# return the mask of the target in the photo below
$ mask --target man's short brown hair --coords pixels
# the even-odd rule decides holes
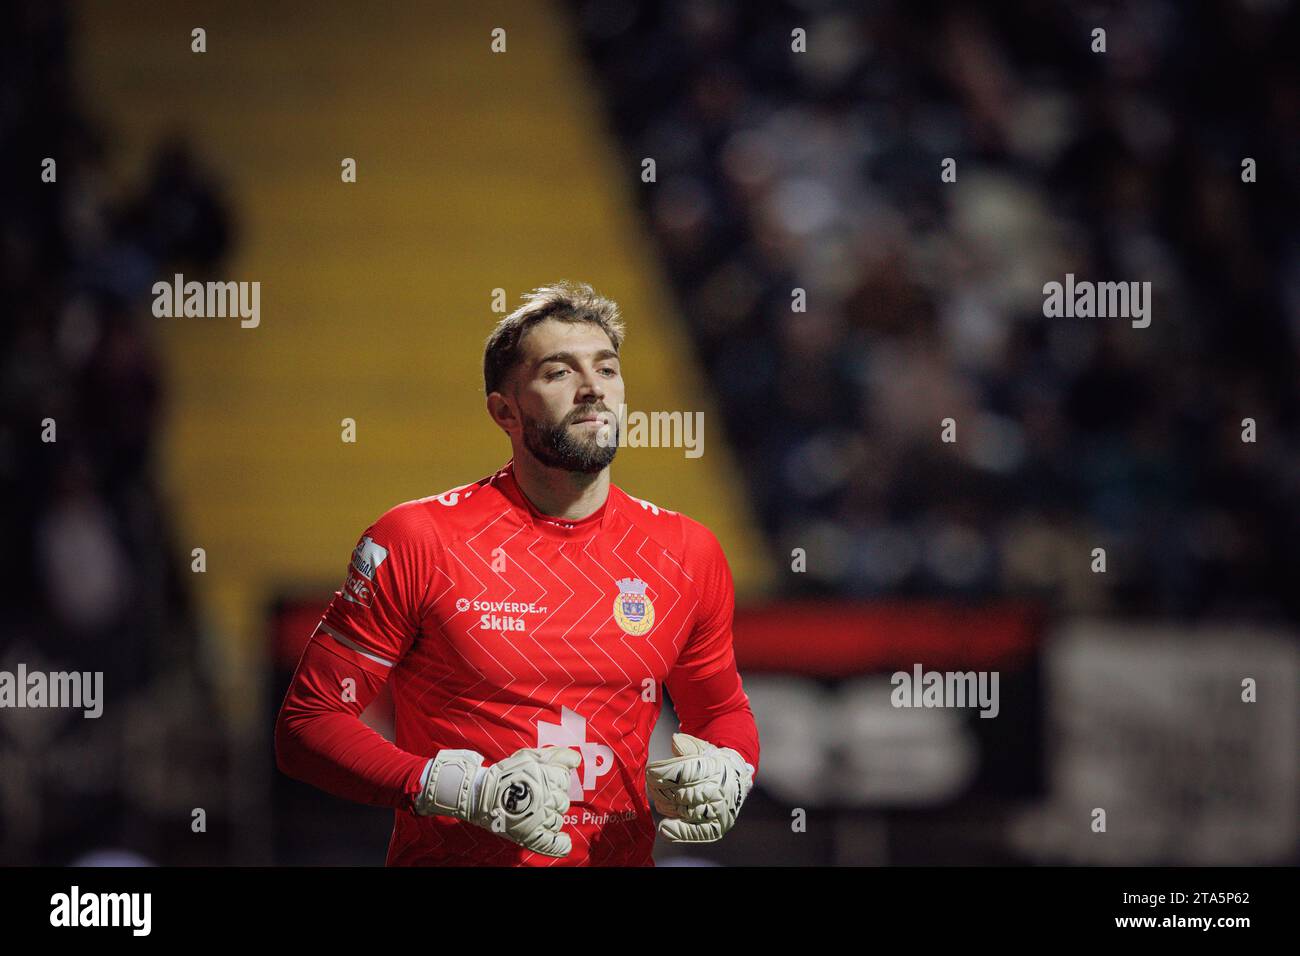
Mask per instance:
[[[624,326],[617,304],[600,295],[588,284],[562,281],[553,285],[541,287],[523,295],[524,304],[499,322],[486,341],[484,356],[484,377],[486,394],[499,391],[509,373],[520,360],[520,342],[528,330],[540,322],[549,319],[572,323],[590,323],[598,326],[608,335],[615,353],[619,350],[624,336]]]

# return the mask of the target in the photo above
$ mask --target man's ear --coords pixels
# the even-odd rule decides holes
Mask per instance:
[[[493,421],[508,434],[513,434],[519,429],[519,419],[514,406],[500,391],[494,391],[487,396],[486,403],[488,412]]]

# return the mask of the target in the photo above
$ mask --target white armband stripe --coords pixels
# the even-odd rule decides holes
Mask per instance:
[[[395,662],[390,661],[369,652],[327,625],[322,621],[319,625],[319,629],[330,635],[338,642],[366,658],[388,667],[395,667]]]

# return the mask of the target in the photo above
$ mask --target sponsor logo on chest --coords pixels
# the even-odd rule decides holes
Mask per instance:
[[[527,615],[547,615],[548,607],[532,602],[482,600],[472,600],[464,597],[457,599],[455,606],[458,613],[474,612],[478,618],[477,629],[485,631],[502,632],[522,632],[527,630]]]
[[[500,601],[460,597],[455,601],[455,609],[458,614],[472,613],[477,621],[471,626],[477,630],[502,633],[527,631],[536,621],[529,618],[539,615],[545,617],[548,613],[548,607],[534,602]],[[616,581],[617,593],[613,599],[612,612],[614,620],[625,633],[635,636],[645,635],[654,627],[656,616],[654,604],[647,592],[648,588],[646,581],[630,577]]]

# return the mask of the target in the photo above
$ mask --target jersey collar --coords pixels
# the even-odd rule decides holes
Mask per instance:
[[[514,463],[513,458],[496,474],[494,481],[502,493],[515,507],[516,513],[540,535],[562,541],[585,540],[606,527],[611,510],[611,503],[616,490],[611,483],[605,502],[592,514],[576,521],[545,515],[536,508],[519,487],[514,474]]]

